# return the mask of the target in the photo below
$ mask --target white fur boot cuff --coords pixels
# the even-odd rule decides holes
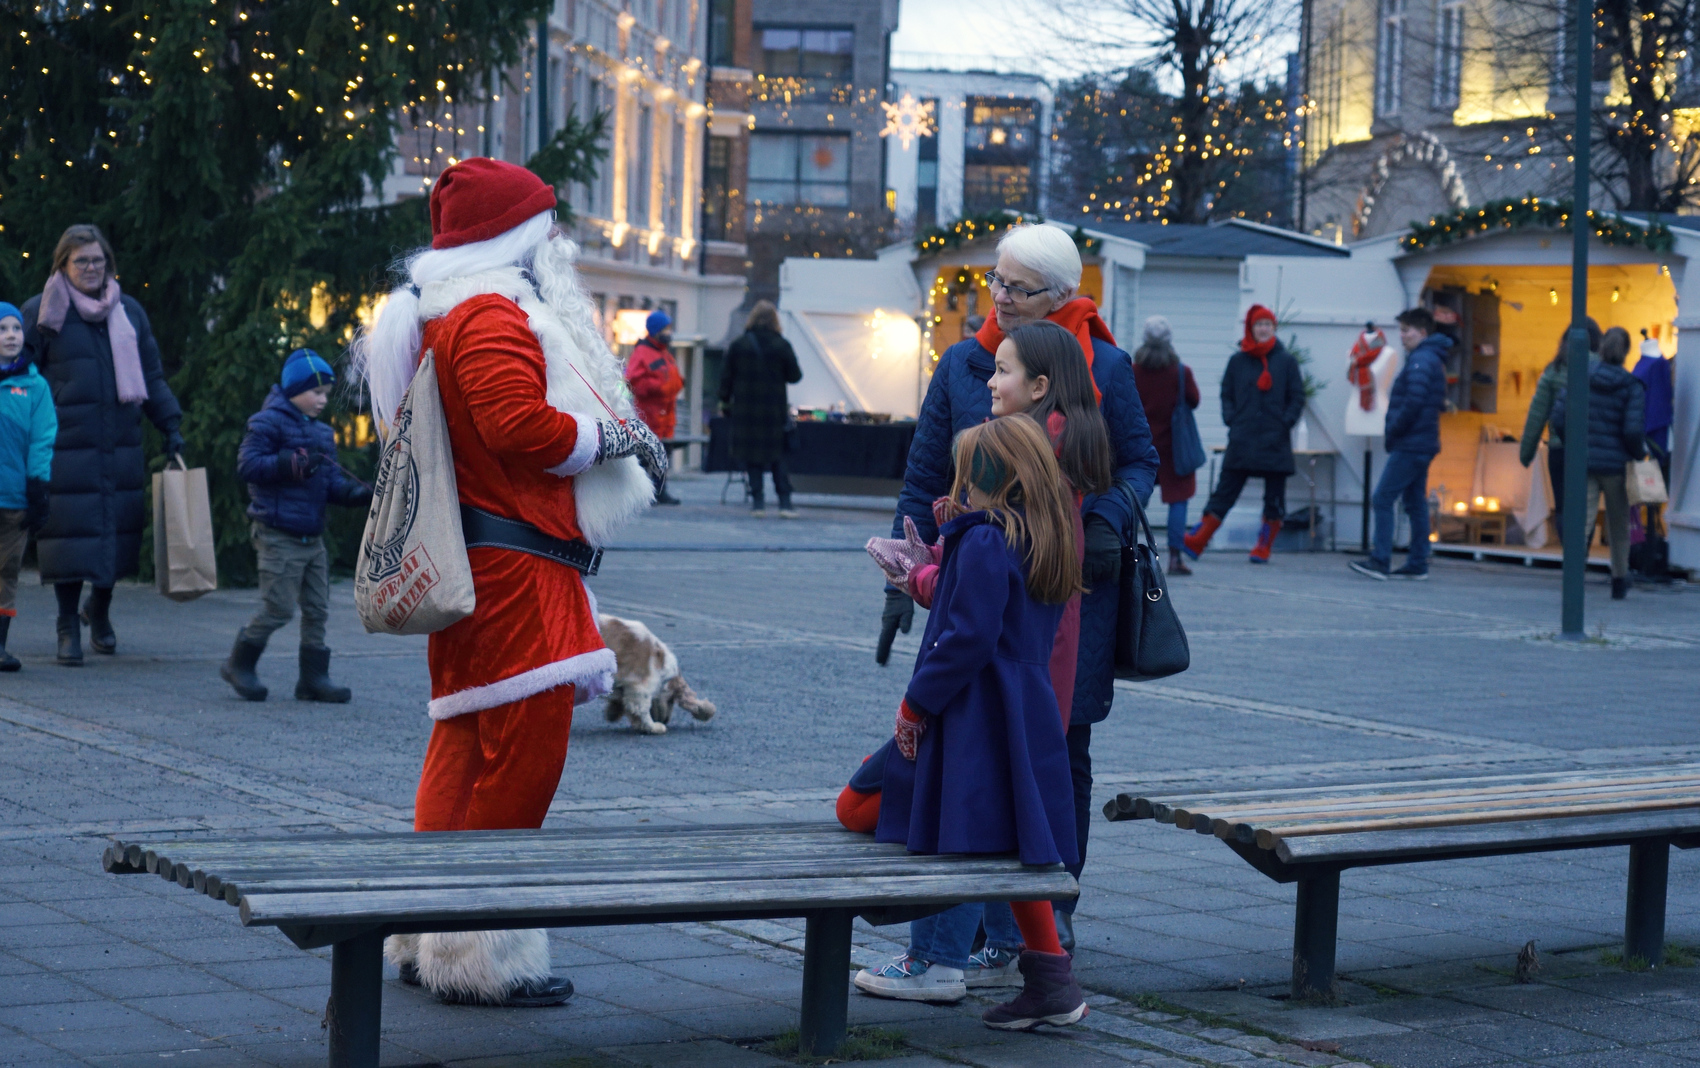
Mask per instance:
[[[546,932],[540,929],[419,934],[416,961],[422,986],[436,995],[493,1004],[503,1002],[516,986],[530,980],[543,980],[550,975],[550,954]]]

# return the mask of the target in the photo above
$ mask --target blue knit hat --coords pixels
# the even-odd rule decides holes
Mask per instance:
[[[22,318],[21,311],[15,306],[6,302],[0,301],[0,320],[10,317],[18,318],[22,324]]]
[[[285,361],[280,379],[281,388],[287,398],[292,398],[304,392],[323,386],[334,384],[336,375],[330,365],[311,349],[302,348],[293,351]]]
[[[664,310],[658,309],[650,313],[646,320],[646,328],[648,336],[657,336],[672,325],[672,320]]]

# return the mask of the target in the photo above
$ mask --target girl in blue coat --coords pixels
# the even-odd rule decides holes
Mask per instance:
[[[944,548],[931,615],[893,734],[901,757],[886,762],[876,840],[903,843],[916,853],[1017,853],[1026,865],[1072,864],[1077,857],[1069,754],[1048,667],[1054,638],[1066,601],[1082,589],[1071,496],[1047,437],[1032,419],[1019,414],[965,430],[954,445],[955,477],[949,497],[968,506],[939,529]],[[989,1010],[982,1018],[993,1028],[1022,1030],[1075,1023],[1086,1014],[1084,1000],[1059,943],[1050,902],[1020,902],[1011,906],[1026,946],[1019,963],[1025,987],[1013,1001]]]
[[[39,532],[47,520],[53,451],[58,425],[50,387],[33,365],[34,351],[27,345],[21,310],[9,303],[0,302],[0,671],[9,672],[21,669],[21,662],[6,650],[10,624],[15,615],[16,588],[28,538]]]

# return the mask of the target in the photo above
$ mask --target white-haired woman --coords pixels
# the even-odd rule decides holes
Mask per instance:
[[[394,429],[396,410],[425,353],[433,354],[476,595],[475,613],[429,637],[432,731],[416,799],[416,831],[536,828],[540,826],[563,772],[574,704],[609,688],[616,657],[603,644],[581,572],[616,529],[648,506],[667,462],[662,447],[636,415],[617,363],[598,332],[589,303],[573,272],[577,249],[554,225],[555,191],[527,170],[477,157],[455,164],[440,176],[431,194],[432,247],[408,259],[408,284],[392,293],[382,316],[356,349],[380,427]],[[528,1007],[559,1004],[572,994],[571,982],[551,975],[547,938],[541,930],[408,935],[391,938],[385,949],[408,981],[421,983],[446,1002]],[[421,575],[396,562],[369,577],[407,587]]]
[[[1079,859],[1084,864],[1091,806],[1090,727],[1106,718],[1111,705],[1121,539],[1138,501],[1149,497],[1159,463],[1136,387],[1130,355],[1118,347],[1092,300],[1079,294],[1083,265],[1073,238],[1060,227],[1035,225],[1013,228],[999,241],[997,265],[986,275],[994,310],[976,334],[942,352],[919,415],[893,528],[893,537],[904,538],[904,518],[911,518],[929,543],[938,537],[931,503],[949,490],[952,444],[957,432],[990,419],[992,400],[988,382],[995,368],[995,353],[1009,331],[1042,319],[1058,323],[1079,338],[1111,438],[1116,483],[1109,492],[1085,498],[1082,509],[1086,543],[1084,579],[1091,592],[1082,599],[1078,662],[1068,733]],[[976,906],[964,906],[950,913],[968,918],[962,923],[941,923],[937,939],[942,945],[954,934],[963,958],[974,933]],[[883,627],[888,633],[913,613],[913,601],[888,587]],[[1058,904],[1058,933],[1066,949],[1073,946],[1073,901]],[[924,965],[916,972],[911,961],[903,981],[921,989],[928,985]]]
[[[1196,495],[1196,472],[1179,475],[1174,468],[1172,419],[1177,406],[1182,403],[1194,410],[1201,404],[1200,391],[1190,368],[1180,361],[1172,342],[1172,327],[1167,318],[1159,315],[1146,319],[1141,346],[1134,353],[1136,383],[1160,460],[1157,477],[1162,502],[1168,506],[1167,541],[1170,551],[1169,574],[1191,575],[1184,561],[1183,548],[1188,502]]]

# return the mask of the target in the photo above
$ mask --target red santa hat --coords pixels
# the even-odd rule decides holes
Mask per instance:
[[[488,240],[517,227],[538,214],[557,206],[555,190],[527,168],[495,159],[474,157],[452,165],[440,175],[429,198],[433,249],[440,250]]]

